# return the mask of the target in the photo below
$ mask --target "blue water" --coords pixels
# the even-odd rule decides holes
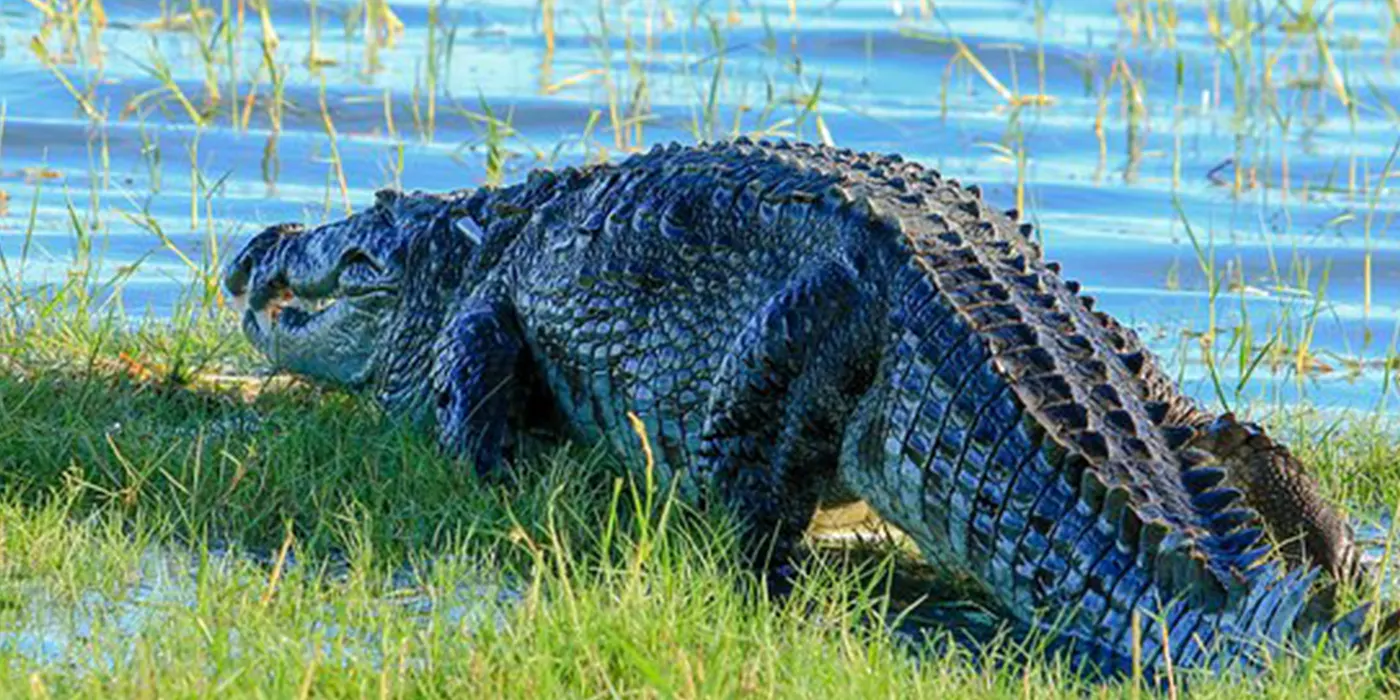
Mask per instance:
[[[231,47],[220,37],[222,4],[215,3],[205,31],[154,29],[155,3],[106,1],[108,25],[95,35],[88,17],[68,32],[26,2],[0,2],[0,97],[6,113],[0,144],[0,189],[6,193],[0,240],[11,282],[30,290],[66,280],[75,262],[75,219],[90,233],[103,280],[140,261],[119,289],[129,315],[171,315],[192,270],[131,216],[148,216],[195,265],[209,268],[260,226],[283,220],[318,221],[365,204],[378,186],[443,189],[481,185],[487,177],[487,108],[501,126],[507,183],[534,167],[591,162],[661,141],[771,134],[901,154],[981,187],[994,204],[1021,207],[1038,226],[1048,251],[1106,310],[1135,327],[1202,399],[1311,401],[1329,408],[1373,409],[1381,405],[1400,320],[1400,250],[1395,221],[1400,199],[1382,176],[1397,144],[1394,110],[1400,94],[1386,2],[1333,2],[1321,30],[1339,85],[1312,31],[1289,34],[1285,9],[1250,3],[1249,34],[1226,14],[1216,18],[1234,53],[1223,51],[1202,3],[1180,3],[1174,29],[1157,20],[1135,38],[1113,3],[1087,0],[946,2],[927,14],[919,0],[697,3],[555,1],[555,48],[547,54],[538,0],[430,3],[390,2],[405,28],[392,45],[373,48],[350,1],[316,3],[317,54],[331,61],[309,67],[314,19],[306,2],[274,2],[269,17],[279,41],[271,52],[285,85],[280,125],[271,120],[260,21],[250,5]],[[1211,295],[1192,234],[1217,275],[1215,356],[1219,385],[1212,381],[1199,338],[1210,322]],[[195,107],[206,107],[211,70],[222,98],[198,127],[158,76],[161,64]],[[36,35],[60,62],[56,66],[104,117],[91,119],[29,45]],[[1053,103],[1014,106],[966,61],[954,36],[1009,93],[1046,95]],[[1242,387],[1245,363],[1231,343],[1247,334],[1255,351],[1272,341],[1282,356],[1260,362]],[[342,194],[320,103],[323,95],[348,192]],[[425,128],[430,72],[436,96],[434,129]],[[254,82],[257,97],[245,126],[240,118]],[[1368,256],[1372,272],[1368,309],[1363,271]],[[240,117],[228,108],[236,81]]]
[[[78,591],[60,590],[35,582],[18,582],[7,592],[21,602],[14,610],[5,610],[7,624],[0,626],[0,657],[65,668],[71,672],[105,674],[130,665],[137,654],[159,651],[164,629],[206,627],[212,614],[210,584],[255,591],[267,590],[271,559],[215,547],[203,555],[179,548],[152,547],[124,571],[121,584]],[[309,642],[307,652],[345,661],[357,660],[379,665],[386,659],[381,626],[372,618],[382,614],[425,629],[472,630],[505,626],[507,612],[523,599],[515,584],[473,576],[473,563],[447,560],[417,569],[405,568],[397,571],[380,599],[371,601],[372,613],[328,602],[310,610],[300,610],[287,622],[288,632],[316,640],[319,650]],[[260,642],[240,638],[238,625],[218,625],[209,634],[227,636],[221,641],[235,650]],[[324,585],[346,585],[347,571],[343,568],[304,575]],[[293,557],[282,567],[287,576],[303,575]],[[415,657],[409,661],[414,667],[426,662]],[[449,569],[449,574],[432,571],[433,567]]]

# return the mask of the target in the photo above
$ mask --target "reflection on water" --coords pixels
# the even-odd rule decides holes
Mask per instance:
[[[1358,547],[1361,553],[1361,559],[1368,571],[1378,574],[1384,563],[1384,575],[1380,577],[1381,593],[1383,598],[1387,600],[1400,599],[1396,589],[1400,584],[1396,577],[1400,575],[1400,533],[1392,532],[1391,518],[1388,513],[1381,513],[1373,517],[1354,518],[1352,522]]]
[[[164,547],[145,550],[126,583],[114,589],[71,591],[62,586],[33,584],[10,591],[19,608],[3,611],[8,623],[0,628],[0,657],[22,658],[36,663],[69,665],[79,668],[100,669],[128,659],[116,659],[111,654],[133,654],[138,652],[136,640],[157,640],[164,629],[195,626],[202,605],[209,602],[208,578],[218,579],[218,591],[230,587],[266,591],[269,573],[275,569],[268,557],[253,557],[213,549],[206,558],[189,551]],[[430,625],[466,632],[487,625],[503,626],[505,611],[521,599],[515,588],[465,578],[444,589],[425,584],[433,575],[405,569],[398,571],[378,604],[426,627]],[[382,650],[373,616],[352,616],[342,607],[325,604],[324,610],[310,612],[311,622],[306,625],[305,612],[298,612],[303,631],[322,640],[323,652],[380,661]],[[333,569],[323,575],[326,585],[344,585],[345,571]],[[238,645],[238,625],[223,628],[235,650]],[[282,575],[292,575],[298,566],[293,557],[285,562]]]

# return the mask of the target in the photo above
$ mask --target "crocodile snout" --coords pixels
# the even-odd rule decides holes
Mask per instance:
[[[249,298],[249,290],[256,280],[265,280],[269,278],[267,274],[259,274],[260,269],[282,241],[302,233],[305,229],[300,223],[285,223],[268,227],[248,241],[227,267],[223,280],[225,291],[230,295],[232,303],[236,308],[245,305],[257,308],[271,298],[270,290],[264,289],[257,296],[268,297],[255,304]]]
[[[349,388],[363,385],[375,373],[374,352],[382,343],[381,336],[397,327],[400,317],[412,321],[428,313],[410,307],[408,315],[400,316],[401,288],[417,284],[438,292],[437,264],[447,264],[450,273],[442,277],[442,289],[453,288],[458,269],[441,250],[468,243],[471,238],[451,228],[456,198],[385,190],[376,194],[374,205],[344,218],[306,227],[292,223],[271,226],[254,235],[228,264],[222,282],[235,310],[239,312],[245,336],[275,367]],[[405,279],[405,263],[412,249],[429,258],[414,266],[413,279]]]

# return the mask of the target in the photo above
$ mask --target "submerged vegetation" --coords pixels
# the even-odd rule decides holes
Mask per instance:
[[[717,514],[692,512],[594,446],[540,443],[512,486],[482,484],[363,400],[262,374],[217,286],[225,250],[264,223],[339,217],[379,186],[459,187],[512,180],[529,167],[602,161],[670,139],[789,136],[911,155],[987,186],[990,196],[1037,219],[1047,251],[1170,359],[1200,398],[1263,419],[1317,471],[1327,492],[1361,521],[1382,523],[1375,555],[1390,561],[1385,524],[1400,521],[1400,439],[1395,423],[1400,251],[1394,237],[1400,3],[1269,0],[1131,1],[1084,11],[1020,1],[987,12],[936,2],[454,2],[169,0],[152,9],[96,0],[32,0],[0,6],[0,559],[0,696],[200,695],[441,697],[1176,696],[1383,696],[1388,690],[1367,652],[1335,658],[1303,649],[1266,677],[1242,680],[1180,672],[1165,687],[1086,683],[1023,640],[1000,639],[976,662],[934,622],[977,612],[975,592],[920,568],[899,541],[822,539],[790,598],[772,602],[734,561],[730,525]],[[1010,12],[1021,22],[1010,44],[990,24]],[[1363,586],[1354,596],[1383,596],[1388,587]]]

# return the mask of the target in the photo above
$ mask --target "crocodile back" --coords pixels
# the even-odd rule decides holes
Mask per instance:
[[[992,212],[976,190],[900,159],[797,144],[752,144],[744,140],[698,148],[667,147],[611,165],[539,176],[528,206],[513,205],[510,189],[485,199],[481,219],[511,221],[511,244],[485,284],[511,289],[530,347],[570,424],[587,437],[608,436],[623,453],[636,452],[626,413],[641,417],[665,472],[688,471],[697,449],[714,379],[743,326],[794,274],[817,258],[837,259],[855,271],[863,296],[881,300],[863,319],[883,341],[871,351],[877,372],[843,427],[840,474],[847,487],[912,536],[932,560],[972,576],[1013,616],[1047,628],[1077,649],[1076,658],[1110,669],[1126,664],[1132,627],[1139,624],[1146,665],[1254,662],[1242,649],[1285,641],[1308,598],[1314,572],[1285,566],[1261,538],[1260,517],[1228,486],[1213,454],[1190,447],[1200,415],[1130,332],[1101,312],[1050,264],[1014,212]]]

